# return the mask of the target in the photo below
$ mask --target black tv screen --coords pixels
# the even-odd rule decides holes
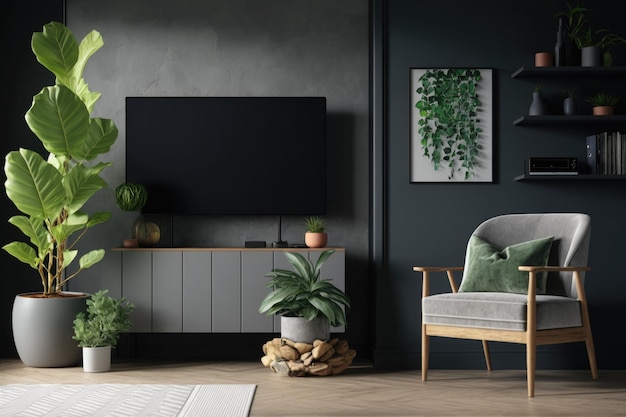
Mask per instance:
[[[154,214],[190,215],[215,214],[293,215],[326,214],[326,97],[126,97],[126,181],[144,184],[148,189],[148,200],[142,212]]]

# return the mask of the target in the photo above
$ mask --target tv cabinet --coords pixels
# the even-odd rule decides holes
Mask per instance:
[[[266,274],[275,268],[292,269],[283,252],[298,252],[307,258],[315,261],[323,250],[336,249],[335,253],[327,260],[322,269],[322,278],[330,279],[339,288],[345,291],[345,248],[339,248],[165,248],[114,248],[112,255],[120,257],[120,270],[118,274],[110,274],[108,286],[136,305],[131,318],[133,326],[129,331],[133,333],[267,333],[280,332],[280,318],[261,315],[258,311],[261,301],[271,290],[266,286],[270,279]],[[331,332],[344,333],[345,327],[332,327]]]

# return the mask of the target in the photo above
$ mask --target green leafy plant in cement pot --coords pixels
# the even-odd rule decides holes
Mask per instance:
[[[304,222],[306,227],[305,238],[305,244],[310,248],[322,248],[326,246],[328,240],[328,236],[325,230],[326,226],[326,222],[322,217],[318,216],[310,216],[306,217]]]
[[[101,93],[91,92],[83,78],[83,71],[89,57],[103,45],[101,35],[95,30],[86,35],[79,45],[71,31],[61,23],[52,22],[44,25],[43,32],[35,32],[32,37],[31,47],[38,61],[56,76],[55,84],[44,88],[33,97],[32,105],[25,115],[26,123],[49,154],[45,156],[25,148],[9,152],[5,158],[4,170],[6,175],[5,190],[8,197],[22,214],[11,217],[8,221],[25,234],[26,241],[15,241],[2,246],[5,251],[38,272],[43,292],[20,294],[15,297],[12,319],[14,340],[20,358],[27,366],[40,367],[72,366],[80,363],[81,352],[72,339],[72,321],[78,312],[84,311],[89,294],[64,292],[63,286],[81,271],[98,263],[105,255],[104,249],[94,249],[80,256],[76,245],[88,229],[109,219],[111,212],[88,214],[82,208],[94,194],[108,185],[99,174],[112,163],[96,162],[97,158],[108,151],[117,138],[118,131],[112,120],[90,116]]]
[[[114,298],[108,295],[109,290],[100,290],[92,295],[87,301],[87,311],[78,313],[73,323],[74,334],[73,339],[78,341],[83,353],[83,368],[85,372],[105,372],[110,370],[111,362],[111,349],[117,346],[120,333],[129,329],[132,325],[130,318],[135,306],[124,298]]]
[[[258,311],[262,314],[271,315],[279,315],[281,319],[281,337],[297,342],[312,343],[316,339],[328,341],[330,337],[330,326],[339,326],[346,325],[346,309],[350,308],[350,301],[346,294],[338,288],[328,279],[321,279],[321,267],[336,250],[324,250],[315,263],[305,258],[300,252],[284,252],[285,256],[294,270],[274,269],[266,275],[273,279],[266,285],[273,290],[262,301]]]

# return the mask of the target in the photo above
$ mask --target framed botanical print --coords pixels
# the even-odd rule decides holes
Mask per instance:
[[[493,182],[493,82],[491,69],[461,68],[431,68],[427,69],[414,68],[410,70],[411,101],[410,120],[410,182]]]

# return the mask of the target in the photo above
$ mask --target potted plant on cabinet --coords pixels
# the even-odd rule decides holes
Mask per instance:
[[[94,249],[79,257],[77,244],[88,229],[109,219],[111,212],[87,213],[82,211],[85,204],[98,191],[108,185],[99,174],[112,163],[94,161],[108,151],[117,138],[118,131],[112,120],[90,116],[101,93],[91,92],[83,78],[83,71],[89,57],[104,44],[98,32],[92,31],[78,44],[71,31],[61,23],[52,22],[44,25],[43,32],[35,32],[32,37],[31,47],[38,61],[56,76],[55,85],[45,87],[33,97],[32,105],[25,115],[26,123],[49,154],[44,157],[34,151],[22,148],[10,152],[6,155],[4,168],[6,176],[5,189],[7,196],[22,213],[7,220],[25,234],[27,242],[15,241],[2,246],[5,251],[38,272],[43,289],[41,293],[18,294],[14,300],[12,321],[14,340],[20,358],[27,366],[42,367],[72,366],[80,362],[80,350],[72,340],[72,322],[77,313],[84,310],[88,294],[63,292],[64,284],[83,270],[99,262],[105,255],[104,249]],[[68,266],[77,264],[71,271]]]
[[[82,348],[83,356],[83,368],[85,372],[105,372],[110,369],[111,361],[111,349],[117,345],[120,333],[129,329],[132,325],[130,315],[134,309],[134,304],[127,301],[124,297],[117,299],[110,297],[107,290],[100,290],[87,299],[87,311],[78,313],[73,323],[74,334],[73,339],[79,342],[78,346]]]
[[[321,253],[315,264],[297,252],[285,252],[286,258],[295,270],[274,269],[265,276],[273,278],[267,286],[273,289],[262,301],[258,311],[262,314],[271,315],[277,314],[281,316],[281,337],[297,342],[311,343],[315,340],[329,340],[330,326],[340,326],[346,324],[346,308],[350,308],[350,301],[346,294],[338,288],[327,279],[321,279],[321,267],[336,250],[326,250]]]
[[[588,97],[587,100],[592,106],[593,115],[613,115],[615,107],[619,103],[620,99],[618,97],[605,93],[597,93],[593,95]]]
[[[305,236],[305,244],[310,248],[321,248],[325,247],[327,243],[328,237],[327,233],[325,232],[326,222],[322,217],[318,216],[311,216],[305,218],[305,225],[306,229]]]
[[[115,190],[116,205],[123,211],[128,212],[140,212],[147,202],[147,189],[143,184],[129,183],[125,182],[117,186]],[[132,238],[124,240],[124,247],[136,247],[140,245],[137,238],[137,232],[138,224],[142,221],[140,213],[135,220],[132,227]]]

